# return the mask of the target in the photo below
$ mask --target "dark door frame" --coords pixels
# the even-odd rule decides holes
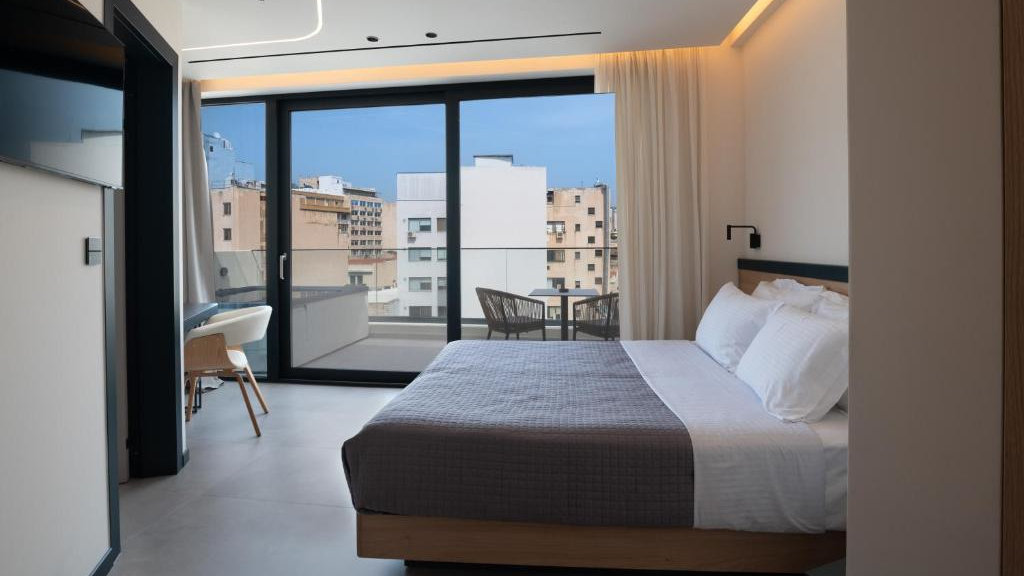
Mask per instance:
[[[412,380],[418,373],[300,368],[290,367],[290,328],[286,290],[290,276],[290,202],[286,201],[290,192],[290,112],[302,110],[434,103],[445,105],[446,151],[446,177],[448,286],[460,286],[461,250],[459,202],[460,196],[460,104],[465,101],[507,98],[585,94],[594,92],[593,75],[551,78],[343,90],[203,99],[203,105],[265,103],[266,125],[267,198],[267,303],[278,312],[273,315],[268,332],[268,379],[276,382],[317,383],[321,384],[403,386]],[[461,338],[461,290],[451,288],[447,293],[447,335],[450,342]],[[285,281],[281,280],[278,255],[289,252],[285,265]]]
[[[175,118],[178,108],[178,55],[130,0],[106,0],[104,18],[105,26],[125,45],[125,217],[125,312],[129,462],[130,474],[135,477],[175,474],[184,464],[181,412],[182,382],[179,269],[180,203],[176,165],[179,154]]]
[[[1003,576],[1017,576],[1024,573],[1024,490],[1024,32],[1024,0],[1002,0],[1003,175],[1004,179],[1003,204],[1003,273],[1003,433],[1002,456],[1002,524],[1001,563]]]

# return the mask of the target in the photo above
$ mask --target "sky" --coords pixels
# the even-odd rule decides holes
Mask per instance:
[[[610,94],[573,95],[468,101],[461,104],[461,166],[473,165],[473,155],[513,154],[516,165],[547,167],[548,187],[588,186],[598,181],[609,184],[614,205],[614,96]],[[356,186],[376,188],[384,199],[394,201],[397,172],[444,172],[445,157],[444,105],[431,104],[293,112],[292,124],[292,181],[304,176],[337,175]],[[264,106],[257,104],[205,106],[202,111],[203,130],[207,133],[218,132],[232,142],[238,159],[253,162],[257,179],[265,179],[265,141]]]

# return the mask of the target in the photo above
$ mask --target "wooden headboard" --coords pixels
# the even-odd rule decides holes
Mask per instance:
[[[791,278],[805,285],[821,285],[828,289],[849,296],[849,272],[846,266],[800,263],[764,260],[744,259],[738,259],[739,288],[749,294],[756,288],[759,282],[783,278]]]

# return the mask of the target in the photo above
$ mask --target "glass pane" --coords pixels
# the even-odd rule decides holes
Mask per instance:
[[[614,96],[609,94],[572,95],[468,101],[461,104],[461,161],[462,314],[463,338],[503,338],[540,339],[543,328],[548,339],[558,339],[562,333],[561,320],[565,318],[571,333],[572,303],[583,295],[567,298],[567,313],[563,314],[561,296],[530,296],[537,289],[578,288],[594,295],[617,291],[617,261],[607,256],[618,240],[615,231]],[[476,288],[486,288],[506,293],[491,297],[514,303],[518,325],[506,330],[499,318],[488,319]]]
[[[266,304],[266,246],[265,109],[262,103],[240,104],[203,106],[201,114],[213,223],[213,240],[216,263],[216,299],[222,310]],[[250,366],[254,372],[265,373],[267,368],[267,346],[265,337],[260,341],[243,345]]]
[[[347,370],[417,372],[424,369],[446,343],[446,292],[442,279],[447,277],[443,225],[437,222],[446,216],[444,105],[413,105],[292,112],[291,255],[291,335],[292,365],[296,367]]]

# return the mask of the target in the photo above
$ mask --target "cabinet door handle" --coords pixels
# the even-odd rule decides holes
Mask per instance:
[[[282,253],[279,257],[279,279],[283,282],[285,279],[285,265],[287,258],[287,253]]]

